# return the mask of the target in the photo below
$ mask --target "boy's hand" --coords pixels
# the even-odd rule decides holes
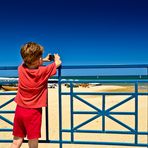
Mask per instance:
[[[54,61],[56,65],[56,67],[59,67],[60,66],[62,62],[61,63],[60,56],[58,54],[54,54]],[[43,62],[50,62],[49,57],[51,54],[48,54],[44,59],[43,57]]]
[[[61,63],[60,56],[58,54],[54,54],[54,60],[57,68],[58,67],[60,66],[62,62]]]
[[[59,60],[60,58],[61,57],[57,54],[54,54],[54,60]]]
[[[50,62],[49,57],[51,54],[48,54],[44,59],[43,57],[43,62]]]

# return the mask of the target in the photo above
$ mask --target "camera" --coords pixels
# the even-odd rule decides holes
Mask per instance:
[[[50,61],[54,61],[54,57],[55,59],[54,55],[49,55],[49,59]]]

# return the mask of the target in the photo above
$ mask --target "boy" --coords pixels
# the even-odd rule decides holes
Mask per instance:
[[[38,148],[38,140],[41,136],[41,129],[42,111],[42,107],[46,107],[46,99],[48,78],[56,74],[56,68],[57,68],[61,65],[61,61],[59,56],[58,54],[54,54],[54,61],[53,63],[46,66],[42,66],[43,62],[49,62],[49,54],[43,59],[42,60],[43,48],[42,46],[38,44],[33,42],[30,42],[21,47],[21,55],[23,59],[24,63],[18,67],[19,82],[18,83],[18,90],[17,94],[15,98],[15,102],[17,103],[14,120],[13,133],[14,136],[13,141],[11,148],[20,148],[23,142],[24,137],[28,137],[29,143],[28,141],[29,148]]]

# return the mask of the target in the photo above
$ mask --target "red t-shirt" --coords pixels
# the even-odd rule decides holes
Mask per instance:
[[[18,67],[19,80],[18,85],[18,90],[17,94],[15,98],[15,102],[20,106],[27,108],[38,108],[47,106],[47,88],[48,78],[56,74],[56,65],[54,61],[53,63],[46,66],[41,66],[37,69],[29,69],[25,66],[23,64]]]

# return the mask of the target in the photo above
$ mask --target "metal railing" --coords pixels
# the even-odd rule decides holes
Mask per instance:
[[[146,69],[146,74],[148,75],[148,64],[140,64],[138,65],[97,65],[75,66],[61,66],[58,70],[58,80],[59,112],[59,140],[51,140],[49,133],[49,128],[48,111],[48,107],[46,107],[45,115],[46,117],[46,136],[45,140],[40,140],[41,143],[58,143],[60,148],[62,148],[64,144],[78,144],[101,145],[110,145],[129,146],[133,146],[148,147],[148,128],[146,127],[144,131],[139,129],[139,106],[140,96],[146,96],[146,104],[148,109],[148,91],[143,92],[139,92],[139,86],[142,84],[148,84],[148,79],[142,80],[138,79],[134,80],[81,80],[77,81],[73,80],[62,80],[62,70],[68,69],[81,69],[79,70],[88,69],[105,69],[112,68],[110,69],[127,68],[142,68]],[[76,84],[80,84],[83,83],[102,83],[100,84],[111,83],[109,84],[116,83],[121,84],[123,83],[132,84],[134,91],[130,92],[77,92],[74,88]],[[122,135],[132,135],[134,139],[130,142],[120,141],[121,142],[115,141],[116,142],[108,141],[103,141],[88,139],[77,140],[76,134],[91,134],[104,135],[108,134],[109,135],[117,135],[115,136]],[[63,127],[63,100],[64,96],[69,96],[70,106],[69,105],[70,111],[70,127],[68,128]],[[2,111],[2,108],[6,106],[12,102],[13,98],[0,105],[0,106],[0,119],[9,124],[13,125],[12,121],[9,120],[2,116],[1,114],[11,114],[15,112],[11,110]],[[107,108],[107,96],[125,96],[122,100]],[[133,100],[134,107],[132,111],[116,111],[115,109]],[[124,130],[111,130],[106,127],[107,119],[109,119],[124,128]],[[84,126],[92,122],[97,119],[101,119],[101,128],[93,129],[85,129]],[[92,104],[87,100],[87,96],[97,96],[101,97],[101,102],[102,106],[100,107],[96,105]],[[79,110],[75,110],[75,103],[74,105],[75,100],[76,100],[87,106],[91,108],[91,111]],[[133,126],[132,126],[117,118],[114,116],[127,116],[133,119]],[[80,123],[75,124],[75,117],[76,115],[81,117],[83,115],[91,115],[93,116]],[[0,67],[0,70],[17,70],[17,67]],[[69,87],[69,92],[65,92],[62,88],[63,84],[69,84],[70,88]],[[70,133],[70,140],[64,140],[63,138],[64,133]],[[1,128],[0,132],[10,132],[13,130],[9,128]],[[15,95],[15,93],[7,92],[0,92],[0,95]],[[3,143],[12,142],[12,140],[4,139],[0,139],[0,142]],[[143,143],[139,139],[140,135],[146,137],[146,139]],[[145,124],[146,122],[148,127],[148,113],[146,113]],[[1,82],[1,85],[6,83],[5,82]]]

